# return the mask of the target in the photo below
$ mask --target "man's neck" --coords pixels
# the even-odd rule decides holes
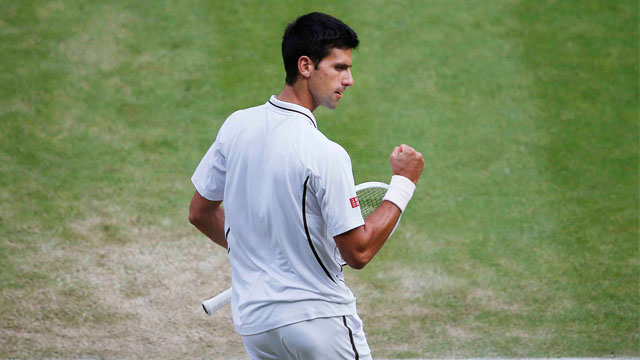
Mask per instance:
[[[298,79],[295,84],[291,85],[286,84],[281,92],[277,97],[278,100],[295,104],[302,106],[308,109],[312,112],[318,107],[313,104],[313,100],[308,90],[306,82],[301,79]]]

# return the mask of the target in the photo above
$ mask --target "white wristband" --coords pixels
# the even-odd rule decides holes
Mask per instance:
[[[415,190],[416,186],[413,182],[406,177],[399,175],[393,175],[390,182],[389,187],[383,199],[394,203],[403,213]]]

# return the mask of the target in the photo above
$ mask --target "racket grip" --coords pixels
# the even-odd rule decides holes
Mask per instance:
[[[202,304],[204,310],[207,315],[210,315],[231,301],[232,288],[230,288],[210,299],[203,301]]]

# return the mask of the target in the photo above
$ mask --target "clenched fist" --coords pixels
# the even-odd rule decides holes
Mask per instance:
[[[403,144],[398,147],[395,147],[390,156],[390,161],[393,175],[400,175],[408,178],[416,185],[424,168],[424,160],[422,154],[406,144]]]

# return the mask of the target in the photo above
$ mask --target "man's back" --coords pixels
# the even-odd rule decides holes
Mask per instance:
[[[224,123],[210,152],[218,153],[219,163],[208,164],[204,159],[194,177],[195,186],[205,194],[210,191],[200,173],[204,174],[204,167],[213,166],[220,173],[224,173],[225,225],[234,289],[232,307],[236,329],[240,334],[252,334],[287,324],[312,318],[355,314],[355,299],[344,282],[341,260],[333,236],[363,223],[359,210],[351,207],[348,199],[354,196],[350,160],[344,149],[329,140],[315,128],[315,120],[310,111],[296,105],[279,101],[274,96],[266,104],[234,113]]]

